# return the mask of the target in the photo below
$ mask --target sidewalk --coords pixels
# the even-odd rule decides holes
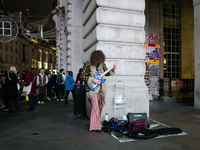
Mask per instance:
[[[49,101],[42,105],[36,105],[35,111],[31,112],[25,112],[9,114],[5,112],[0,111],[0,150],[58,150],[109,150],[179,150],[187,150],[191,149],[196,150],[200,150],[200,110],[196,109],[184,102],[168,101],[163,100],[150,102],[150,120],[152,119],[172,127],[181,128],[188,135],[162,138],[158,139],[140,140],[141,141],[121,143],[114,138],[108,133],[100,132],[102,133],[90,132],[88,130],[89,120],[85,117],[75,117],[73,114],[73,101],[69,101],[69,103],[66,107],[63,102],[59,102],[55,101]],[[22,109],[28,109],[28,102],[20,102],[20,104]]]

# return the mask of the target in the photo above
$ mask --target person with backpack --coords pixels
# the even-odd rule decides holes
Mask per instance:
[[[57,77],[56,82],[58,84],[57,91],[57,101],[65,101],[64,97],[65,91],[65,78],[64,69],[60,69],[60,73]]]

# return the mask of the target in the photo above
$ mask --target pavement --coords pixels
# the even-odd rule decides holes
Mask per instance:
[[[193,107],[193,100],[189,99],[185,100],[181,99],[175,99],[163,98],[158,101],[150,101],[150,116],[149,120],[155,120],[168,126],[182,129],[187,135],[167,137],[154,139],[142,140],[131,142],[120,142],[111,136],[111,134],[103,132],[100,133],[88,131],[89,119],[83,116],[79,117],[74,116],[73,111],[73,101],[69,101],[69,105],[65,105],[64,102],[57,102],[56,100],[48,101],[45,104],[41,105],[36,104],[35,111],[29,112],[21,112],[9,114],[6,112],[0,111],[0,150],[124,150],[195,150],[200,150],[200,110]],[[29,108],[29,105],[27,101],[22,101],[19,103],[21,108],[25,110]]]

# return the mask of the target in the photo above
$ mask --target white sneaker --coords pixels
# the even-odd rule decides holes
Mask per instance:
[[[39,102],[38,100],[38,104],[41,104],[40,100]]]
[[[59,99],[56,100],[59,101]]]
[[[48,97],[46,98],[50,101],[52,99]]]
[[[61,99],[61,101],[65,101],[65,99]]]
[[[41,104],[44,104],[43,100],[42,102],[41,100]]]

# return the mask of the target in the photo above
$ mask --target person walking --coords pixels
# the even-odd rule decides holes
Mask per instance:
[[[104,63],[106,58],[104,54],[101,50],[96,50],[92,52],[90,56],[90,61],[86,62],[83,67],[83,69],[81,73],[80,78],[85,81],[85,88],[88,93],[89,93],[91,100],[92,106],[90,118],[90,124],[89,131],[93,131],[100,132],[101,130],[101,113],[103,108],[105,104],[105,82],[102,83],[101,80],[104,81],[102,80],[106,81],[103,78],[100,80],[93,78],[97,75],[97,71],[99,71],[101,74],[108,70],[105,63]],[[112,70],[106,74],[106,76],[114,74],[114,72],[116,68],[116,64],[114,64]],[[99,86],[94,90],[93,90],[89,87],[95,83]]]
[[[22,112],[23,110],[19,108],[18,101],[18,95],[17,90],[19,90],[18,87],[19,82],[18,80],[16,67],[15,66],[11,66],[9,72],[7,72],[5,82],[5,97],[8,101],[8,113],[13,113],[12,106],[13,101],[15,104],[15,111],[18,112]]]
[[[39,88],[39,99],[38,104],[44,104],[44,102],[46,94],[46,85],[48,82],[48,78],[45,74],[43,69],[41,69],[39,75],[37,77],[37,85]]]
[[[32,82],[31,91],[29,95],[28,94],[30,107],[31,108],[27,109],[27,111],[31,111],[35,110],[35,98],[34,96],[36,92],[36,78],[37,78],[35,74],[35,70],[34,68],[30,68],[29,71],[29,73],[26,79],[26,83],[25,86],[27,86],[31,84]]]
[[[73,97],[74,100],[74,85],[73,87],[74,83],[76,86],[76,83],[73,78],[73,72],[71,71],[69,71],[68,75],[65,80],[66,91],[65,104],[68,104],[68,100],[69,92],[71,92]]]
[[[64,101],[65,99],[64,100],[65,90],[65,78],[64,69],[60,69],[60,73],[57,77],[56,82],[58,84],[57,91],[57,101]]]
[[[55,89],[55,84],[54,79],[49,72],[48,77],[47,90],[47,99],[50,100],[51,100],[52,96],[52,91],[54,87]]]

